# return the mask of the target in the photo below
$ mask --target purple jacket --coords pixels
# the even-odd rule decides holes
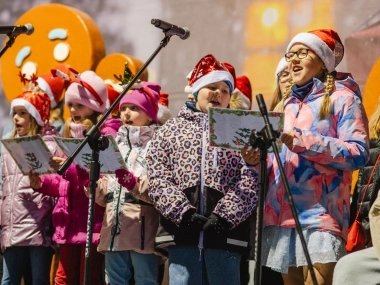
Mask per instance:
[[[52,233],[51,220],[51,216],[54,205],[54,198],[45,195],[34,191],[30,186],[29,177],[22,174],[7,149],[2,147],[2,177],[3,181],[2,194],[1,217],[1,226],[2,230],[1,237],[1,247],[2,251],[11,246],[50,246]],[[55,142],[51,136],[44,136],[43,138],[52,153],[57,156],[61,153]]]
[[[59,244],[85,244],[86,240],[87,228],[88,204],[88,198],[85,193],[83,186],[78,185],[76,166],[72,164],[63,176],[56,174],[41,176],[42,185],[38,192],[55,197],[59,198],[53,212],[52,220],[55,231],[52,239]],[[95,209],[93,225],[93,244],[99,244],[100,232],[104,212],[104,208],[95,204]],[[121,124],[120,120],[116,119],[107,119],[100,130],[102,135],[112,134],[115,137]]]

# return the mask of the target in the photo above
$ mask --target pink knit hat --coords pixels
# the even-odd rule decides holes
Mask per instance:
[[[119,110],[121,110],[122,105],[129,103],[134,105],[138,107],[142,110],[156,123],[158,122],[157,114],[158,112],[158,102],[160,98],[160,92],[161,88],[158,84],[150,82],[141,82],[134,85],[131,90],[128,91],[121,100],[119,106]]]
[[[97,112],[102,113],[105,111],[107,103],[108,95],[107,87],[102,78],[101,78],[92,71],[90,70],[84,72],[80,74],[74,72],[76,78],[71,82],[65,93],[65,102],[66,106],[69,102],[75,102],[83,105]]]

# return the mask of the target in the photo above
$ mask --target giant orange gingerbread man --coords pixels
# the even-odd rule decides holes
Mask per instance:
[[[34,74],[38,76],[49,74],[51,69],[62,63],[79,71],[94,70],[100,61],[105,55],[105,47],[102,35],[98,27],[88,14],[68,6],[57,4],[43,4],[35,7],[27,11],[16,21],[15,25],[23,25],[30,22],[34,27],[34,33],[29,36],[21,35],[17,37],[15,43],[7,51],[3,56],[1,62],[1,77],[3,88],[6,98],[10,101],[22,91],[24,87],[17,75],[21,72],[28,80]]]

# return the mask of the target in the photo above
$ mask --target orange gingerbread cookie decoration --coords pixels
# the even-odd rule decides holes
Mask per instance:
[[[34,33],[28,36],[24,35],[18,36],[12,47],[8,49],[2,58],[1,71],[1,78],[5,95],[9,102],[25,88],[17,75],[19,74],[30,80],[33,75],[40,76],[49,74],[51,69],[63,64],[69,67],[73,67],[80,72],[87,70],[94,70],[100,61],[105,55],[105,47],[102,35],[98,27],[88,14],[68,6],[57,4],[45,4],[34,7],[26,12],[16,21],[15,25],[24,25],[30,22],[34,27]]]

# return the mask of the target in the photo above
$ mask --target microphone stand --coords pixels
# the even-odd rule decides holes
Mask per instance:
[[[88,142],[92,150],[92,158],[90,172],[90,196],[88,208],[87,233],[86,238],[85,263],[84,280],[84,285],[89,285],[90,263],[93,228],[93,222],[95,198],[96,187],[100,172],[99,151],[107,148],[109,143],[108,138],[101,136],[99,128],[109,116],[114,108],[117,107],[121,99],[132,86],[147,67],[160,51],[164,47],[168,44],[172,35],[170,34],[167,35],[164,30],[165,36],[159,46],[123,90],[114,102],[105,112],[96,124],[86,133],[83,141],[77,148],[65,161],[57,171],[58,174],[63,175],[83,147]]]
[[[9,38],[9,39],[3,48],[0,52],[0,59],[2,56],[8,49],[9,48],[14,44],[16,37],[17,36],[11,36],[11,33],[7,34]]]
[[[285,191],[287,195],[292,213],[295,221],[297,233],[298,232],[311,276],[314,285],[318,285],[316,277],[306,243],[299,220],[297,211],[294,203],[285,172],[282,165],[277,147],[276,140],[280,135],[278,131],[274,131],[268,117],[267,110],[262,94],[258,94],[256,97],[261,114],[265,122],[264,128],[259,132],[252,132],[249,142],[253,148],[260,148],[259,181],[259,208],[257,212],[257,222],[258,228],[256,252],[256,257],[255,280],[254,285],[261,285],[261,258],[263,234],[263,217],[265,193],[267,188],[267,166],[266,162],[267,154],[267,150],[271,145],[275,155],[281,175],[281,179],[284,185]]]

